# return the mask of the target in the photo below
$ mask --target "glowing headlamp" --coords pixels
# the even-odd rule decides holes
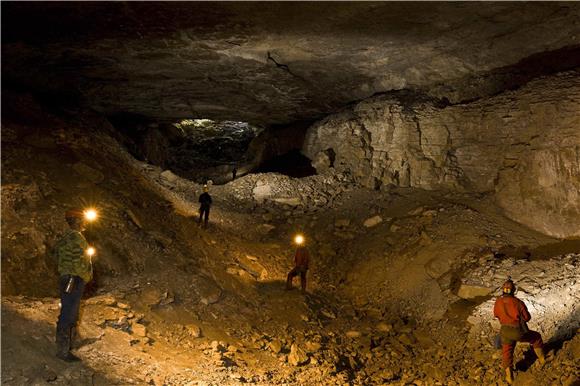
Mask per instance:
[[[86,251],[87,256],[91,257],[95,255],[96,251],[97,250],[93,247],[91,246],[87,248]]]
[[[94,221],[97,219],[98,215],[97,211],[93,208],[87,208],[89,209],[85,209],[83,213],[85,220],[89,221],[90,222]]]
[[[303,236],[299,234],[294,237],[294,240],[295,244],[300,245],[302,245],[304,242],[304,236]]]

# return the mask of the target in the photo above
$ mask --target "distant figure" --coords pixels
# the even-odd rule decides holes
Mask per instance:
[[[87,241],[82,233],[85,229],[86,221],[82,212],[78,210],[72,210],[65,213],[65,218],[70,228],[66,234],[58,241],[55,247],[55,253],[58,260],[59,288],[61,303],[61,309],[58,319],[56,331],[57,357],[68,362],[81,360],[70,352],[71,346],[79,316],[80,303],[85,285],[93,278],[93,272],[89,248]]]
[[[204,228],[207,228],[209,217],[210,208],[212,203],[212,199],[208,191],[209,190],[208,185],[204,185],[203,190],[205,192],[201,194],[199,198],[200,207],[199,214],[199,218],[198,222],[200,225],[204,217]]]
[[[294,240],[297,245],[298,246],[296,250],[294,259],[295,263],[295,267],[288,273],[286,286],[286,290],[292,290],[292,281],[295,276],[300,275],[301,283],[301,288],[304,293],[306,291],[307,279],[307,272],[309,268],[309,253],[307,249],[304,245],[304,237],[300,235],[297,235]]]
[[[502,365],[505,370],[506,376],[506,382],[511,385],[514,378],[512,366],[513,366],[513,355],[516,342],[526,342],[532,345],[540,363],[543,365],[545,361],[542,338],[540,333],[528,329],[527,324],[531,317],[523,301],[514,296],[516,288],[511,278],[509,278],[502,286],[503,295],[497,298],[494,307],[494,317],[498,318],[501,324],[500,334],[502,345]]]
[[[232,171],[232,180],[235,180],[237,173],[237,168],[235,165]]]

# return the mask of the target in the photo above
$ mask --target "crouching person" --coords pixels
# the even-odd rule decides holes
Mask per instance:
[[[513,357],[515,346],[517,342],[526,342],[531,344],[538,358],[539,362],[543,365],[545,361],[542,338],[539,332],[527,329],[527,323],[531,318],[524,302],[514,296],[516,288],[511,278],[509,278],[502,286],[502,295],[497,298],[494,307],[494,317],[498,318],[501,324],[500,334],[502,345],[502,366],[505,370],[507,384],[513,384]]]

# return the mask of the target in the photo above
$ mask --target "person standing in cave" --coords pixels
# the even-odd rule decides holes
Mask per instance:
[[[509,278],[502,286],[502,295],[496,299],[494,307],[494,317],[499,319],[501,326],[500,333],[502,345],[502,366],[505,370],[507,384],[513,384],[513,353],[517,342],[526,342],[532,345],[541,365],[545,364],[545,357],[543,349],[543,341],[540,333],[528,329],[527,324],[531,317],[524,302],[514,296],[516,289],[514,282]]]
[[[232,171],[232,181],[236,179],[237,173],[238,169],[237,171],[237,167],[235,164]]]
[[[93,272],[91,257],[91,249],[82,233],[85,229],[86,225],[84,214],[79,210],[70,210],[65,213],[65,218],[70,228],[56,244],[55,253],[58,259],[59,285],[61,308],[57,323],[56,333],[57,357],[68,362],[81,360],[70,352],[71,344],[75,335],[79,314],[81,298],[86,284],[92,280]]]
[[[199,217],[198,224],[202,224],[202,217],[204,220],[204,228],[207,228],[209,217],[210,208],[212,203],[212,198],[208,192],[209,188],[207,184],[203,188],[203,192],[199,198],[200,207],[199,212]]]
[[[297,235],[294,240],[297,247],[294,258],[295,265],[293,269],[288,273],[286,285],[286,290],[292,290],[292,281],[295,276],[300,275],[301,284],[301,288],[302,292],[306,292],[307,278],[307,272],[309,268],[309,254],[308,250],[304,245],[305,241],[303,235]]]

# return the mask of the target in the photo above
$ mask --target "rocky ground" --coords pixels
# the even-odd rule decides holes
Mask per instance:
[[[493,297],[508,274],[514,277],[538,327],[549,344],[549,362],[541,369],[525,344],[515,351],[518,369],[516,385],[575,385],[580,381],[579,292],[579,241],[561,241],[535,232],[506,218],[489,195],[400,188],[377,191],[357,186],[348,175],[331,173],[299,179],[273,174],[252,174],[210,189],[215,201],[208,230],[196,226],[197,197],[202,186],[132,158],[98,127],[106,124],[87,113],[82,120],[72,122],[38,108],[27,115],[36,117],[35,123],[3,121],[2,164],[2,383],[8,385],[147,385],[236,385],[240,384],[331,385],[503,385],[499,354],[490,344],[495,333],[489,309]],[[96,280],[83,303],[77,354],[84,361],[68,365],[54,358],[54,326],[59,307],[55,292],[55,264],[49,253],[56,237],[66,229],[62,213],[72,205],[94,204],[103,215],[86,233],[99,252],[95,260]],[[292,266],[292,237],[296,232],[304,233],[313,258],[308,293],[284,290],[285,275]]]

